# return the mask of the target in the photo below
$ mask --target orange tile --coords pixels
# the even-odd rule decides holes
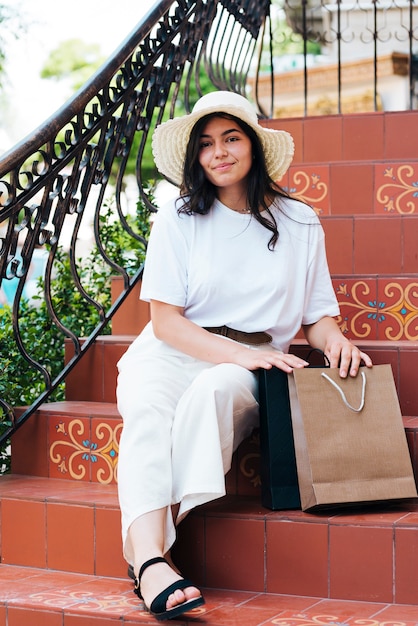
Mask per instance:
[[[247,608],[246,606],[238,607],[221,606],[210,611],[204,615],[204,622],[205,626],[233,625],[238,624],[241,626],[255,626],[270,623],[266,620],[272,620],[275,616],[273,609],[259,609],[255,610]]]
[[[178,538],[172,550],[172,555],[173,561],[183,574],[192,580],[196,585],[201,586],[205,585],[205,520],[203,516],[191,514],[183,520],[178,528]]]
[[[94,507],[80,506],[67,506],[63,504],[56,504],[48,503],[47,508],[47,564],[50,569],[64,570],[71,572],[94,573]]]
[[[347,160],[364,160],[381,159],[383,154],[384,140],[384,114],[377,112],[374,113],[354,115],[345,115],[343,118],[343,158]]]
[[[402,227],[401,218],[394,217],[390,219],[383,217],[366,218],[360,217],[356,217],[354,223],[354,269],[356,274],[397,274],[401,272],[402,266]]]
[[[319,163],[323,162],[328,163],[341,160],[342,156],[342,116],[322,116],[306,118],[304,124],[304,143],[303,147],[304,161],[307,163]]]
[[[376,616],[386,605],[381,603],[338,600],[334,599],[325,599],[319,601],[311,611],[318,615],[329,615],[346,618],[352,617],[365,619],[369,619]],[[378,622],[373,621],[374,626],[377,626]],[[341,622],[340,618],[337,622]]]
[[[122,356],[126,349],[126,347],[118,344],[105,343],[103,347],[103,383],[102,400],[105,402],[116,402],[116,384],[118,371],[117,370],[117,363]]]
[[[349,217],[345,218],[332,218],[325,218],[321,220],[326,237],[325,241],[329,268],[332,275],[339,274],[351,274],[353,271],[353,252],[354,248],[353,239],[353,219]]]
[[[45,503],[41,502],[9,499],[3,497],[1,503],[2,562],[33,567],[46,567],[45,543],[46,535],[46,518]]]
[[[313,207],[317,214],[321,216],[330,214],[329,165],[302,165],[298,166],[292,166],[289,171],[289,176],[288,191],[297,198]]]
[[[404,217],[402,221],[403,231],[403,272],[408,273],[417,274],[418,270],[418,210],[417,215],[412,217]]]
[[[418,135],[418,118],[416,111],[393,112],[387,112],[385,115],[385,153],[384,158],[389,159],[403,159],[407,158],[416,159],[417,155],[417,146],[416,139]]]
[[[391,605],[386,607],[378,614],[379,622],[382,626],[386,626],[394,621],[399,622],[406,622],[405,626],[415,626],[418,610],[416,605]]]
[[[278,612],[287,611],[291,610],[305,613],[310,607],[315,606],[318,602],[318,598],[280,594],[266,594],[259,594],[245,603],[245,606],[255,609],[260,608],[272,608]]]
[[[88,626],[116,626],[121,623],[119,618],[94,617],[90,615],[86,618],[86,615],[82,615],[66,614],[64,618],[64,626],[87,626],[87,620],[88,618]],[[146,625],[151,623],[142,619],[141,623]]]
[[[90,473],[90,479],[94,482],[105,484],[116,484],[117,480],[117,465],[119,450],[119,443],[122,426],[122,419],[119,417],[112,419],[108,417],[91,418],[91,438],[89,455]]]
[[[62,626],[63,622],[62,610],[53,611],[41,610],[33,610],[33,608],[25,608],[9,606],[7,612],[7,626],[22,626],[23,624],[27,624],[31,626]],[[5,624],[6,622],[0,622]]]
[[[26,475],[48,476],[49,467],[48,458],[48,419],[40,409],[34,414],[16,431],[11,440],[11,445],[12,453],[11,458],[12,468],[11,472]]]
[[[396,163],[398,162],[392,162],[378,163],[374,165],[375,187],[375,212],[388,215],[418,215],[418,198],[417,194],[418,176],[418,161]]]
[[[348,215],[373,214],[374,203],[373,192],[373,165],[368,163],[360,163],[356,164],[344,163],[333,163],[330,167],[330,210],[332,215]]]
[[[235,453],[237,462],[237,494],[245,496],[251,496],[261,498],[260,460],[259,430],[256,430],[246,439]]]
[[[340,309],[340,316],[337,320],[342,331],[348,339],[358,342],[363,339],[372,340],[377,339],[377,282],[375,278],[362,277],[358,279],[354,279],[342,277],[333,279],[333,284],[339,305]]]
[[[311,596],[328,597],[328,525],[324,523],[305,523],[282,521],[267,521],[267,589],[268,593],[294,594]]]
[[[417,326],[418,328],[418,279],[414,278],[404,278],[396,276],[388,278],[378,277],[378,313],[379,327],[378,338],[383,340],[387,339],[392,340],[416,340],[418,337]]]
[[[51,415],[49,421],[49,474],[51,478],[55,478],[82,481],[89,481],[91,478],[91,459],[90,455],[91,451],[91,434],[90,421],[87,417],[76,416],[72,417],[70,412],[69,417],[61,415]]]
[[[417,349],[400,351],[399,358],[400,362],[399,379],[399,384],[400,402],[403,415],[418,415],[418,401],[416,372],[418,371],[418,344]]]
[[[418,571],[416,565],[418,558],[418,525],[414,528],[396,528],[395,533],[395,602],[402,604],[414,604],[418,605]]]
[[[375,527],[371,528],[362,526],[342,526],[330,525],[330,597],[335,598],[340,598],[379,602],[393,602],[393,570],[392,566],[393,556],[392,544],[393,540],[393,528]]]
[[[240,446],[234,454],[232,458],[230,470],[226,473],[225,479],[226,493],[232,495],[237,495],[237,466],[238,464],[237,459],[240,452]],[[246,442],[242,442],[244,443],[240,445],[242,445]]]
[[[112,335],[135,335],[139,334],[150,319],[150,312],[149,303],[140,300],[141,281],[139,281],[126,298],[122,306],[117,310],[112,319]],[[123,282],[123,276],[112,277],[111,286],[112,303],[114,303],[122,292],[124,287]]]
[[[303,162],[303,138],[304,118],[295,118],[293,119],[270,119],[262,120],[261,124],[266,127],[278,130],[284,130],[290,133],[294,139],[295,149],[293,164],[295,164]]]
[[[264,520],[244,519],[239,520],[211,517],[206,519],[206,585],[220,588],[235,589],[244,589],[258,591],[264,591]]]
[[[100,341],[94,343],[68,375],[66,378],[66,400],[103,401],[103,345]],[[66,361],[68,361],[74,352],[73,346],[66,341]]]
[[[101,576],[126,577],[127,565],[123,557],[122,549],[121,530],[121,515],[119,509],[111,509],[97,508],[95,519],[96,537],[95,548],[96,552],[95,561],[95,573]]]

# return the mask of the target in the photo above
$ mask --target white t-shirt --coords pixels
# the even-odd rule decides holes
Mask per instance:
[[[277,222],[279,238],[273,251],[267,248],[272,233],[250,215],[235,212],[216,200],[208,215],[178,214],[174,199],[159,210],[152,228],[145,264],[141,294],[141,299],[148,301],[153,299],[184,308],[184,316],[203,327],[226,325],[245,332],[268,331],[273,337],[273,346],[287,352],[289,345],[302,324],[312,324],[324,316],[336,316],[340,312],[331,281],[326,258],[323,229],[314,211],[299,201],[281,198],[279,209],[275,202],[270,208]]]

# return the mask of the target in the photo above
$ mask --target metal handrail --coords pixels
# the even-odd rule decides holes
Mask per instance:
[[[135,159],[135,207],[138,196],[150,213],[156,210],[143,171],[143,156],[154,128],[163,118],[174,114],[176,102],[181,101],[187,112],[202,92],[201,82],[207,72],[210,77],[209,89],[221,88],[244,92],[246,79],[260,30],[269,8],[269,1],[163,0],[154,6],[111,57],[67,103],[29,136],[0,158],[0,224],[5,229],[0,239],[0,285],[16,284],[12,320],[13,343],[26,371],[21,371],[22,380],[28,375],[28,389],[23,395],[28,407],[18,413],[7,395],[7,389],[12,387],[11,372],[15,372],[13,363],[3,359],[1,376],[6,393],[0,400],[0,410],[7,425],[1,435],[1,441],[5,440],[33,414],[41,404],[49,399],[101,333],[105,332],[113,316],[141,277],[142,264],[131,270],[107,251],[103,235],[103,209],[111,203],[112,211],[105,216],[119,224],[124,234],[140,249],[146,250],[146,235],[133,227],[129,214],[133,212],[127,201],[126,184],[133,176],[128,176],[129,160]],[[116,302],[104,306],[99,296],[91,293],[83,278],[77,253],[81,241],[80,233],[90,220],[94,237],[93,245],[108,274],[122,276],[124,287]],[[83,337],[83,324],[69,323],[52,296],[60,269],[61,249],[67,245],[72,283],[71,287],[88,311],[96,314],[97,322],[87,337]],[[50,328],[45,329],[44,348],[35,353],[27,335],[27,304],[24,296],[31,269],[40,250],[45,256],[42,277],[43,290],[36,303],[46,309]],[[66,339],[73,346],[74,356],[57,371],[51,370],[47,348],[56,341],[63,346]],[[222,49],[225,33],[232,25],[235,43],[226,50]],[[246,43],[245,57],[236,49],[236,40]],[[225,55],[232,52],[228,72],[225,72]],[[215,63],[209,60],[220,49]],[[37,392],[31,397],[32,387]]]

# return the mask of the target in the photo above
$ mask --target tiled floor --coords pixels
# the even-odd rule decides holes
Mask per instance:
[[[115,626],[119,624],[139,624],[148,625],[158,623],[144,609],[142,604],[132,592],[131,581],[112,578],[106,578],[2,565],[0,569],[0,626],[21,626],[26,623],[32,626]],[[209,626],[257,626],[266,625],[296,626],[323,625],[356,626],[360,624],[372,626],[382,626],[396,622],[396,626],[417,626],[418,606],[332,600],[323,600],[319,598],[206,589],[204,593],[207,605],[189,613],[186,618],[169,622],[175,624],[203,624]]]

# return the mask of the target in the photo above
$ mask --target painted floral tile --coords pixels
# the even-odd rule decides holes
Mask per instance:
[[[418,337],[418,278],[401,278],[397,277],[385,278],[378,278],[378,302],[379,316],[378,339],[383,340],[390,340],[397,341],[402,340],[417,341]]]
[[[418,214],[418,161],[406,162],[379,163],[375,165],[375,212],[380,213],[402,215]]]
[[[293,195],[312,206],[318,215],[326,215],[330,214],[329,170],[328,166],[305,166],[291,167],[288,175],[289,181],[287,190]]]
[[[91,420],[87,418],[69,418],[58,416],[50,419],[49,436],[49,453],[50,477],[81,481],[91,481],[103,484],[116,483],[117,476],[118,445],[122,424],[116,420]]]
[[[90,465],[88,457],[88,443],[90,440],[90,421],[88,417],[78,418],[73,418],[60,415],[55,416],[51,416],[49,420],[49,477],[54,478],[82,481],[90,481]]]
[[[337,320],[342,331],[348,338],[357,340],[362,339],[373,340],[377,338],[378,334],[378,324],[380,323],[381,315],[380,304],[377,297],[377,282],[375,278],[363,278],[359,279],[333,279],[333,283],[340,308],[340,315]]]

